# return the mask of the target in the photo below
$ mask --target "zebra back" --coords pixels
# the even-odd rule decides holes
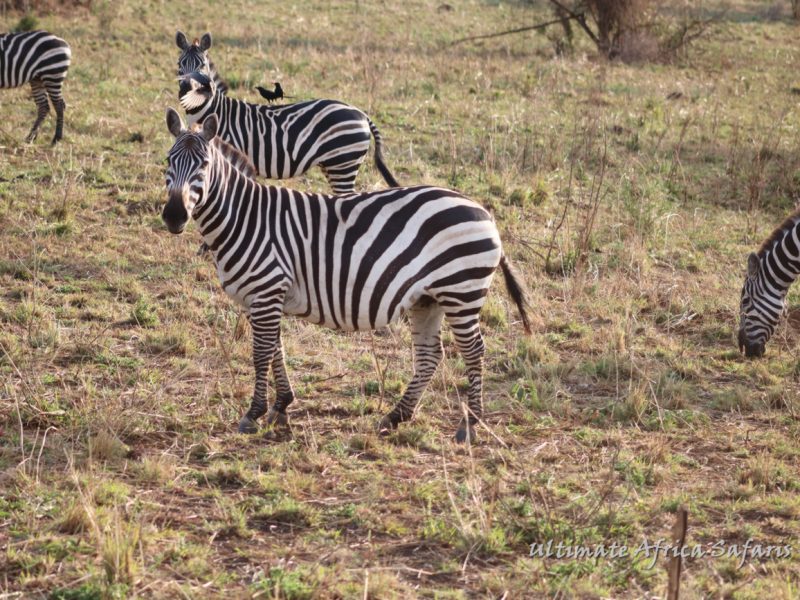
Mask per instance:
[[[332,171],[337,164],[355,179],[355,175],[369,148],[371,132],[370,121],[364,113],[356,108],[338,101],[326,99],[304,101],[278,106],[254,104],[219,94],[212,77],[202,72],[195,72],[181,77],[179,93],[180,101],[191,124],[203,122],[209,115],[216,114],[219,119],[219,136],[249,156],[259,174],[269,178],[283,179],[301,175],[317,165]]]
[[[0,36],[0,87],[5,88],[16,87],[32,81],[40,81],[54,86],[64,81],[71,61],[71,50],[66,41],[46,31],[31,31],[33,32],[8,33]]]

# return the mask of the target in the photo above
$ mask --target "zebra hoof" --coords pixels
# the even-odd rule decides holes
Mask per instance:
[[[378,425],[378,434],[381,436],[388,436],[393,431],[397,429],[398,423],[388,415],[381,419]]]
[[[258,432],[258,426],[256,422],[248,416],[246,415],[240,420],[238,428],[239,433],[250,434],[254,434]]]
[[[278,428],[289,428],[289,422],[288,417],[285,413],[272,409],[270,409],[267,415],[266,420],[266,425]]]
[[[462,424],[456,432],[455,437],[455,441],[458,443],[463,443],[470,444],[476,440],[475,432],[474,427]]]

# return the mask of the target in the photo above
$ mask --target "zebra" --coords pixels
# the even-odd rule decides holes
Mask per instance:
[[[384,435],[412,417],[418,401],[442,359],[441,324],[445,319],[453,331],[455,344],[465,362],[469,384],[465,414],[456,431],[457,442],[474,440],[474,427],[482,415],[482,369],[484,346],[478,317],[496,268],[501,267],[510,295],[520,311],[525,332],[530,332],[526,292],[502,250],[499,233],[489,212],[455,191],[429,186],[408,187],[345,195],[305,193],[254,181],[255,170],[244,155],[219,137],[219,119],[209,114],[199,131],[186,130],[178,113],[170,107],[166,115],[167,128],[176,139],[168,155],[166,175],[167,200],[161,216],[171,234],[182,234],[191,215],[213,255],[224,291],[245,310],[252,328],[255,384],[251,405],[237,426],[242,433],[256,433],[256,420],[267,413],[267,373],[272,366],[277,396],[266,417],[268,426],[289,426],[286,410],[295,397],[285,367],[280,328],[281,315],[292,315],[329,328],[351,331],[380,329],[406,314],[410,323],[414,350],[414,373],[401,400],[380,421],[379,432]]]
[[[357,173],[368,152],[371,133],[375,141],[374,161],[387,185],[394,187],[400,186],[384,162],[382,154],[382,138],[377,128],[365,113],[356,108],[334,100],[313,100],[272,107],[232,99],[220,93],[213,78],[198,70],[181,78],[179,97],[190,125],[199,123],[212,114],[218,116],[220,137],[248,156],[254,164],[259,174],[270,179],[283,179],[299,176],[319,164],[335,194],[354,193]]]
[[[71,50],[67,42],[46,31],[31,31],[33,32],[8,33],[0,35],[0,88],[14,88],[30,82],[33,98],[37,108],[37,116],[25,142],[31,142],[36,139],[40,125],[49,112],[48,96],[56,112],[56,128],[52,143],[58,142],[63,136],[63,120],[66,104],[62,95],[62,85],[66,77],[71,60]]]
[[[218,89],[221,94],[226,94],[229,88],[228,84],[219,75],[213,63],[208,56],[208,51],[212,44],[212,38],[210,33],[205,33],[200,39],[196,39],[190,44],[185,34],[180,31],[176,31],[176,44],[182,52],[178,60],[178,76],[181,77],[196,71],[201,71],[209,74],[213,79]]]
[[[764,355],[766,345],[786,309],[785,301],[788,290],[800,273],[800,210],[797,210],[784,221],[764,242],[758,251],[749,254],[747,264],[747,272],[741,294],[740,309],[740,323],[738,333],[738,347],[748,357],[760,357]]]

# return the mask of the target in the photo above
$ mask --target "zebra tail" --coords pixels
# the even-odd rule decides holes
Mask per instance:
[[[531,324],[527,309],[529,305],[528,296],[526,291],[516,271],[508,261],[505,256],[502,256],[499,264],[502,270],[508,292],[514,302],[517,306],[521,317],[524,329],[527,334],[531,334]]]
[[[379,130],[371,120],[367,118],[370,130],[375,142],[375,147],[374,158],[376,166],[386,183],[391,187],[400,187],[400,185],[391,173],[383,159],[382,150],[382,139]]]

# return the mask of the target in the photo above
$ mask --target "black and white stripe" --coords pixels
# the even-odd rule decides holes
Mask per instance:
[[[262,176],[272,179],[284,179],[299,176],[316,166],[320,167],[335,193],[349,193],[354,191],[357,173],[368,152],[371,134],[375,141],[375,164],[389,186],[395,187],[399,185],[385,165],[382,155],[382,138],[376,126],[361,110],[335,100],[313,100],[278,106],[266,106],[232,99],[220,93],[212,78],[201,72],[194,72],[181,79],[179,97],[190,124],[200,123],[211,114],[218,116],[220,137],[248,156]]]
[[[208,55],[208,51],[212,45],[212,38],[210,33],[205,33],[200,39],[196,39],[190,44],[185,34],[180,31],[176,31],[176,44],[181,51],[178,61],[178,76],[181,77],[196,71],[202,72],[210,76],[216,84],[219,93],[226,94],[229,88],[226,82],[222,79]]]
[[[381,431],[388,431],[411,417],[419,399],[443,357],[440,330],[443,319],[451,326],[456,346],[464,358],[469,382],[466,419],[460,423],[456,436],[461,442],[474,435],[472,427],[482,415],[482,363],[484,348],[478,317],[494,274],[499,264],[528,331],[524,292],[503,255],[499,233],[489,213],[458,193],[441,188],[421,186],[339,196],[304,193],[257,183],[234,163],[242,164],[237,151],[217,137],[219,123],[215,115],[208,116],[200,133],[185,130],[176,111],[169,109],[166,122],[176,140],[169,153],[166,180],[169,199],[161,215],[171,233],[181,233],[191,214],[214,257],[222,287],[247,311],[252,327],[256,384],[251,407],[238,426],[241,432],[255,432],[257,419],[267,412],[267,372],[272,365],[277,395],[266,422],[286,422],[285,410],[294,397],[286,373],[280,339],[281,314],[293,315],[327,327],[344,330],[378,329],[408,314],[414,345],[414,375],[401,401],[381,420]]]
[[[49,101],[53,104],[56,114],[56,129],[52,142],[55,143],[63,137],[63,118],[66,105],[62,95],[62,88],[71,60],[71,51],[69,45],[63,40],[45,31],[0,34],[0,88],[17,87],[29,82],[37,108],[37,117],[26,139],[29,143],[37,137],[39,127],[49,112]]]
[[[747,275],[742,289],[740,308],[740,325],[738,333],[738,343],[740,351],[744,351],[747,357],[761,357],[764,353],[766,344],[772,335],[785,310],[785,299],[791,285],[800,274],[800,210],[792,215],[768,237],[757,253],[752,253],[748,256]]]

